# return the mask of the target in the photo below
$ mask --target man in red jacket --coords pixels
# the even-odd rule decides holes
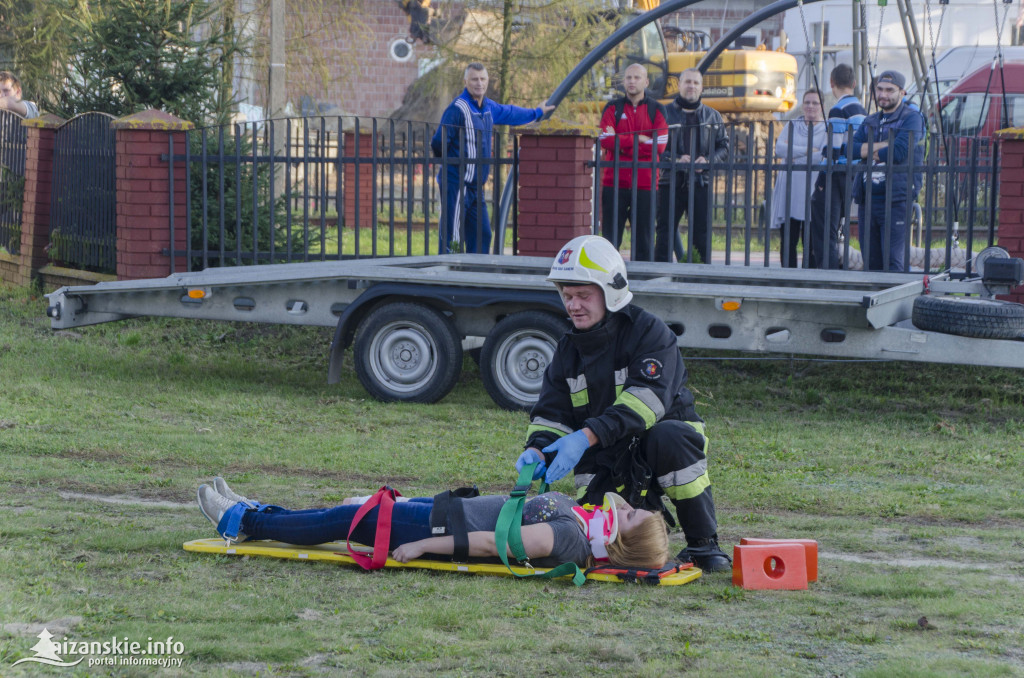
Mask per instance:
[[[657,171],[654,167],[665,149],[669,137],[663,107],[645,91],[649,83],[647,70],[640,64],[633,64],[624,71],[623,82],[626,96],[609,102],[602,113],[600,142],[606,163],[618,162],[617,177],[615,165],[604,166],[602,181],[602,235],[620,248],[626,220],[630,221],[633,234],[633,258],[637,260],[653,260],[654,224],[652,217]]]

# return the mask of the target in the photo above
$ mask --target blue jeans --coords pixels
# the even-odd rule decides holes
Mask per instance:
[[[344,541],[348,536],[352,520],[361,506],[356,504],[326,508],[300,510],[272,509],[262,512],[247,511],[243,516],[241,529],[250,539],[265,540],[269,539],[297,545],[314,545],[332,541]],[[406,502],[396,503],[393,508],[389,549],[393,549],[400,545],[431,537],[430,514],[433,503],[432,498],[417,498]],[[379,507],[374,507],[359,523],[352,535],[352,540],[365,545],[374,545]]]
[[[875,271],[906,272],[905,251],[908,237],[906,220],[908,203],[906,199],[900,200],[893,199],[887,207],[883,196],[873,195],[870,218],[860,217],[864,223],[860,228],[860,240],[865,261],[865,271]],[[888,245],[888,257],[885,256],[886,241]],[[887,234],[885,223],[889,221]],[[865,212],[861,203],[861,213]]]

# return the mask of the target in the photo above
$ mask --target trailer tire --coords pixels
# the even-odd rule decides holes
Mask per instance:
[[[1024,304],[972,297],[939,296],[923,295],[916,298],[913,305],[912,324],[919,329],[974,338],[1005,339],[1015,339],[1024,336]]]
[[[397,302],[383,305],[368,313],[357,329],[354,345],[354,359],[357,376],[364,387],[374,398],[386,402],[398,401],[428,403],[437,402],[450,392],[458,380],[462,365],[462,348],[453,322],[440,312],[429,306],[413,303]]]
[[[488,334],[482,347],[480,365],[483,384],[494,402],[501,408],[516,411],[530,409],[538,398],[543,382],[543,376],[554,355],[557,344],[569,328],[569,324],[564,320],[550,313],[535,311],[524,311],[507,316],[496,324]]]

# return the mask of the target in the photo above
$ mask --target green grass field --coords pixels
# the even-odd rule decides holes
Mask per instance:
[[[382,404],[369,399],[348,365],[338,386],[325,385],[330,330],[146,319],[53,333],[44,315],[45,298],[0,286],[0,675],[331,675],[756,676],[1024,676],[1024,371],[887,363],[762,360],[687,353],[691,382],[711,436],[710,463],[723,544],[728,552],[743,536],[816,538],[821,546],[820,579],[805,592],[746,591],[732,587],[729,574],[708,575],[682,588],[543,582],[397,571],[369,573],[334,565],[190,554],[180,549],[183,541],[215,535],[193,502],[197,485],[221,473],[246,495],[292,507],[328,505],[388,482],[409,496],[472,483],[491,493],[509,488],[528,419],[492,406],[470,358],[455,392],[436,405]],[[101,666],[65,669],[13,662],[31,657],[43,626],[60,641],[173,639],[183,645],[181,668]]]

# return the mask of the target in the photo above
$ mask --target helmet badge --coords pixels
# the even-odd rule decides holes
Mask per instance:
[[[557,261],[560,264],[564,264],[568,262],[573,251],[572,249],[568,248],[564,248],[560,253]]]

